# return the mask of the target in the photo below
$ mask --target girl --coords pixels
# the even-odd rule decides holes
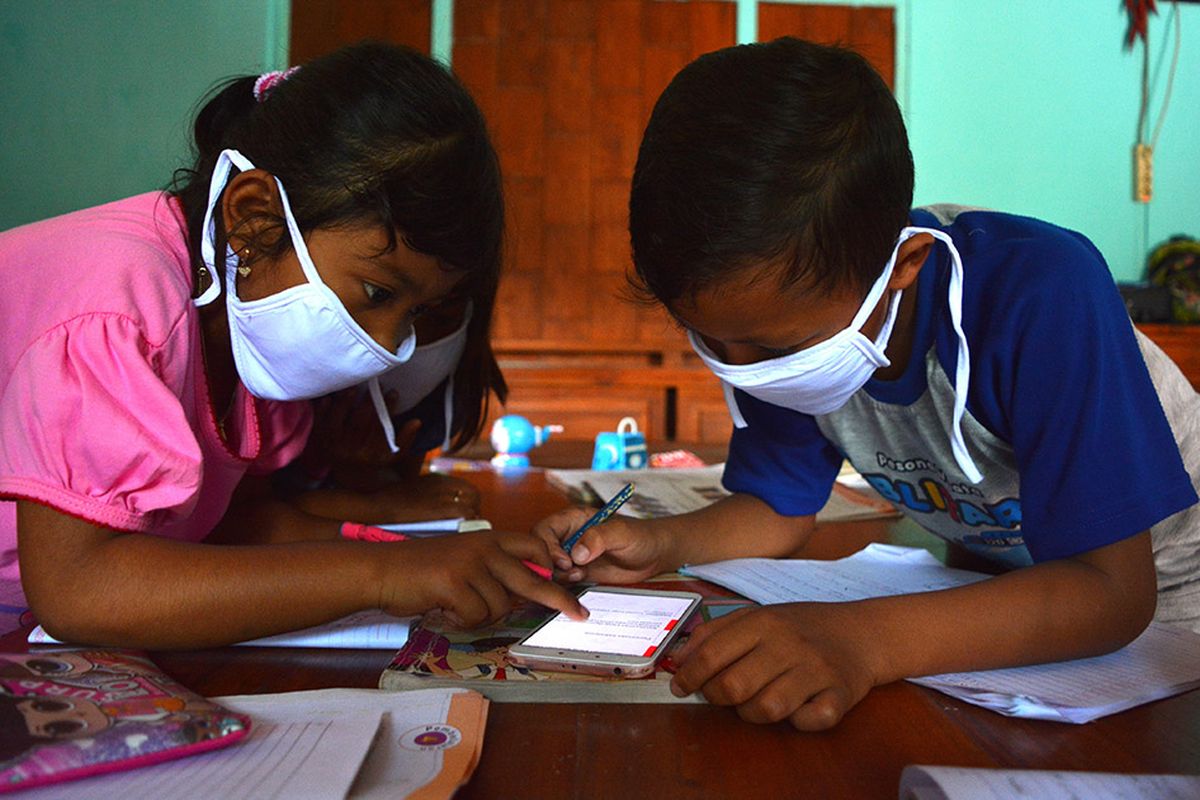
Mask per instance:
[[[440,607],[467,626],[500,617],[515,593],[580,617],[584,611],[564,589],[535,577],[521,559],[547,561],[544,547],[523,537],[477,534],[391,545],[340,540],[338,523],[275,500],[263,478],[298,456],[313,424],[309,400],[368,381],[378,409],[385,402],[374,378],[405,363],[417,346],[412,324],[424,311],[451,300],[470,300],[474,330],[486,332],[498,274],[502,212],[497,164],[481,116],[465,91],[442,67],[413,51],[365,43],[316,60],[296,72],[232,80],[202,108],[195,125],[197,160],[170,194],[153,192],[0,234],[0,271],[6,290],[0,298],[0,496],[0,603],[12,611],[28,605],[49,633],[60,639],[152,648],[212,646],[313,625],[368,607],[403,615]],[[482,357],[463,361],[493,387],[495,364]]]

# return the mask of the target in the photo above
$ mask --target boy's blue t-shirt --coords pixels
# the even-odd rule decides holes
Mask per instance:
[[[1034,219],[995,212],[914,209],[912,225],[944,230],[955,243],[964,264],[962,325],[971,357],[966,411],[978,439],[995,452],[990,472],[1008,471],[1013,496],[972,504],[970,486],[947,475],[946,463],[894,462],[889,454],[858,445],[852,463],[897,507],[929,529],[1010,566],[1079,554],[1131,536],[1198,502],[1124,306],[1102,256],[1084,236]],[[759,401],[739,390],[733,395],[748,426],[734,430],[723,483],[728,490],[758,496],[782,515],[813,515],[825,504],[844,455],[825,435],[835,414],[820,419]],[[946,246],[939,242],[919,275],[913,350],[902,376],[892,381],[870,380],[850,403],[883,412],[872,417],[874,425],[904,425],[907,408],[917,414],[939,387],[952,386],[958,339],[951,324],[947,300],[951,260]],[[949,437],[946,422],[929,438]],[[970,441],[974,457],[984,453]]]

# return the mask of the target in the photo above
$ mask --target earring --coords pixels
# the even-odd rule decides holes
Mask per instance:
[[[249,260],[252,251],[248,246],[242,250],[242,259],[240,259],[236,269],[240,277],[247,277],[251,272],[251,268],[245,261]]]

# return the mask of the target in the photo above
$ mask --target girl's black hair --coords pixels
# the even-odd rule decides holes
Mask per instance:
[[[474,302],[475,311],[468,328],[468,341],[456,375],[454,449],[462,447],[480,434],[491,391],[503,402],[508,391],[490,345],[490,327],[500,271],[503,229],[503,201],[498,161],[480,111],[464,87],[446,68],[416,50],[366,41],[313,60],[273,87],[260,103],[252,93],[257,75],[232,79],[216,89],[201,108],[194,123],[195,161],[191,168],[177,171],[172,188],[185,216],[196,294],[202,289],[200,242],[211,174],[221,150],[234,149],[283,182],[300,231],[365,223],[379,224],[388,232],[390,248],[402,241],[415,251],[436,257],[449,268],[465,270],[464,291]],[[270,217],[251,243],[257,252],[279,257],[292,247],[282,218]],[[216,213],[216,252],[223,253],[228,235]]]
[[[639,295],[668,305],[729,279],[746,268],[777,267],[781,288],[801,284],[811,291],[865,290],[878,278],[906,221],[912,201],[913,165],[901,113],[888,87],[867,61],[853,51],[784,37],[768,43],[736,46],[704,55],[679,72],[656,103],[639,150],[630,199],[630,228],[636,274],[630,281]]]

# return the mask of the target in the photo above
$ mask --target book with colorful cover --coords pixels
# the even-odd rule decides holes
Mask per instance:
[[[241,740],[250,730],[250,720],[192,692],[170,678],[144,655],[118,650],[64,648],[0,654],[0,793],[143,766],[218,748]]]
[[[508,649],[555,612],[532,602],[518,605],[506,619],[485,628],[468,631],[456,629],[435,615],[427,615],[411,631],[408,642],[382,672],[378,687],[390,690],[448,687],[471,688],[498,702],[540,702],[571,703],[636,702],[649,703],[704,702],[698,695],[679,699],[670,693],[671,655],[701,622],[756,604],[715,584],[669,572],[633,587],[696,592],[703,597],[700,610],[685,623],[683,631],[649,677],[634,679],[598,676],[530,669],[510,663]]]

